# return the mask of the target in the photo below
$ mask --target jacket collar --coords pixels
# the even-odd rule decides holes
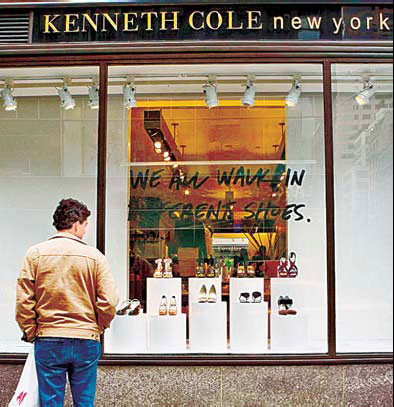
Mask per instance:
[[[76,236],[70,233],[62,232],[58,232],[56,235],[49,239],[50,240],[60,238],[67,238],[73,240],[74,240],[85,245],[87,245],[87,244]]]

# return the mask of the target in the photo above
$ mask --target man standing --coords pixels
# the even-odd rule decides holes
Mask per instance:
[[[68,374],[75,407],[93,407],[95,399],[98,361],[101,354],[100,336],[109,326],[115,315],[118,301],[117,289],[106,259],[97,249],[88,246],[82,240],[86,232],[89,217],[91,213],[85,205],[73,199],[61,200],[54,214],[54,225],[58,232],[54,237],[29,249],[25,258],[23,267],[18,280],[16,318],[23,333],[23,340],[35,343],[35,355],[39,387],[39,396],[42,407],[59,407],[64,406],[66,378]]]

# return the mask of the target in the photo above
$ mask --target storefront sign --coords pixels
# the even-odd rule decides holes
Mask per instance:
[[[287,6],[246,6],[214,7],[210,6],[160,7],[142,8],[137,6],[125,8],[107,9],[39,10],[35,11],[33,41],[37,43],[60,42],[71,42],[112,41],[116,42],[165,40],[169,41],[192,40],[360,40],[391,40],[393,36],[393,8],[388,6],[378,7],[358,6],[352,7],[330,6],[304,6],[296,8]]]

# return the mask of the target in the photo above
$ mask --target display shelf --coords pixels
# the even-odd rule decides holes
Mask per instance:
[[[186,314],[180,314],[176,316],[154,316],[152,315],[148,317],[148,351],[151,353],[186,353]]]
[[[220,302],[222,301],[222,280],[219,278],[189,278],[189,304],[194,304],[199,303],[200,291],[203,285],[207,287],[208,294],[213,284],[215,286],[217,294],[217,301]]]
[[[108,339],[110,348],[112,353],[127,354],[146,353],[147,349],[147,314],[141,314],[137,316],[116,316],[111,325],[110,329],[106,335],[106,339]]]
[[[220,302],[213,304],[199,304],[194,303],[190,304],[190,351],[194,353],[227,353],[227,303]]]
[[[281,316],[277,314],[273,314],[271,317],[271,353],[309,353],[308,332],[308,317],[299,313],[294,316]]]
[[[173,296],[175,296],[178,308],[181,308],[182,302],[182,278],[162,279],[147,278],[147,314],[159,316],[159,310],[161,302],[163,295],[167,296],[168,304]]]
[[[234,353],[263,353],[268,352],[268,303],[263,302],[261,303],[251,303],[247,304],[235,303],[232,304],[230,320],[231,340],[231,351]]]

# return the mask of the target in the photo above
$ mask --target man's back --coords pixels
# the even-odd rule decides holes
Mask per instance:
[[[37,329],[35,334],[39,337],[66,337],[98,340],[100,335],[109,324],[113,317],[117,300],[117,290],[109,273],[106,259],[97,249],[90,247],[76,237],[66,233],[59,233],[56,237],[32,247],[27,254],[19,282],[26,289],[18,290],[18,307],[28,306],[30,290],[26,288],[34,282],[35,309]]]

